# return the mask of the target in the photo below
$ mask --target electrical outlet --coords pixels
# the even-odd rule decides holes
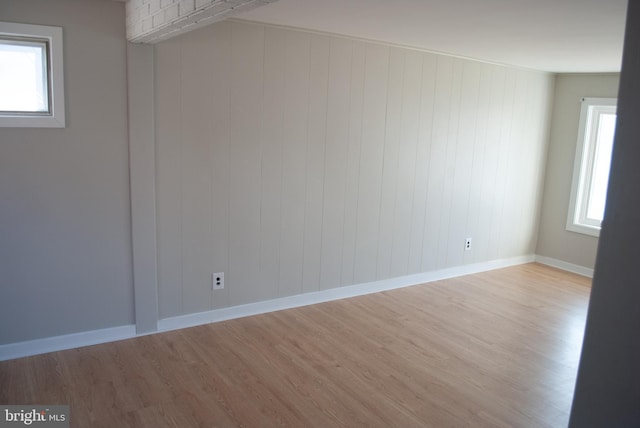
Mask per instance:
[[[465,251],[470,251],[471,249],[472,242],[472,238],[466,238],[465,245]]]
[[[213,273],[212,276],[212,289],[215,290],[220,290],[224,289],[224,272],[219,272],[221,273]]]

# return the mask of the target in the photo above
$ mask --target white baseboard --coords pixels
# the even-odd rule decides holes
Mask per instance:
[[[497,269],[536,261],[537,257],[531,255],[490,261],[383,280],[330,289],[220,309],[163,319],[158,321],[158,332],[162,332],[265,313],[379,292]],[[127,339],[152,333],[136,334],[135,324],[83,332],[16,343],[0,345],[0,361],[98,344]]]
[[[51,337],[9,344],[0,345],[0,361],[64,350],[127,339],[137,336],[135,325],[125,325],[116,327]]]
[[[535,255],[535,261],[542,264],[561,269],[570,272],[578,274],[586,277],[593,278],[593,269],[552,258],[544,256]]]
[[[533,256],[522,256],[450,268],[389,279],[330,289],[242,305],[158,320],[158,331],[167,331],[227,320],[320,303],[390,290],[466,275],[517,265],[535,261]]]

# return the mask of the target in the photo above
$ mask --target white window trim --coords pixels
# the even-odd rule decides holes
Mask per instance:
[[[25,127],[62,128],[66,127],[65,108],[63,62],[63,32],[61,27],[57,27],[5,22],[0,22],[0,36],[29,37],[35,37],[48,40],[49,44],[51,113],[47,115],[12,114],[0,113],[0,127]]]
[[[584,203],[583,193],[585,189],[584,182],[588,173],[590,172],[590,167],[585,168],[584,165],[592,162],[587,162],[588,158],[592,157],[591,152],[595,149],[592,146],[591,136],[594,130],[587,128],[590,110],[598,106],[617,107],[617,98],[582,98],[579,127],[574,164],[570,202],[568,211],[566,229],[570,231],[589,235],[599,237],[601,226],[589,222],[585,218],[586,207]]]

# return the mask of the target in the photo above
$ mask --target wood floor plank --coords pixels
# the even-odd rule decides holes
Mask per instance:
[[[567,425],[581,345],[590,288],[590,279],[537,264],[529,264],[369,295],[84,348],[0,362],[0,404],[70,404],[72,427],[266,427],[275,426],[304,427],[461,427],[558,427]]]

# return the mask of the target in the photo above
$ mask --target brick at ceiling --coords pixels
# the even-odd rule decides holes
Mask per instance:
[[[137,43],[155,43],[236,15],[243,12],[277,1],[278,0],[128,0],[126,4],[127,26],[127,37],[129,41]]]

